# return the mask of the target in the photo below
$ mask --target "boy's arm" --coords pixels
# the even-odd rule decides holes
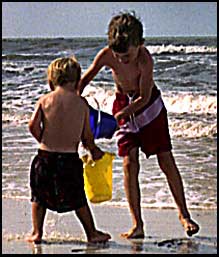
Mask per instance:
[[[28,126],[29,124],[29,130],[34,137],[39,143],[41,140],[43,129],[41,125],[42,121],[42,113],[41,104],[39,100],[36,105],[35,109],[31,117]]]
[[[147,50],[146,55],[147,53],[147,58],[143,58],[143,56],[141,57],[140,64],[140,73],[141,73],[139,81],[140,96],[134,102],[132,107],[133,109],[133,113],[137,111],[146,105],[149,101],[151,97],[152,91],[153,85],[154,87],[153,76],[153,61],[151,56],[149,52]]]
[[[82,76],[78,84],[78,89],[80,94],[82,94],[83,91],[86,86],[96,75],[99,71],[105,64],[105,60],[104,60],[106,56],[107,48],[101,49],[94,59],[92,63],[87,70]]]
[[[84,147],[90,151],[93,160],[95,160],[100,159],[103,155],[104,154],[96,145],[94,141],[94,137],[91,130],[90,126],[89,113],[89,107],[86,112],[85,118],[84,127],[82,135],[82,139],[81,140]]]

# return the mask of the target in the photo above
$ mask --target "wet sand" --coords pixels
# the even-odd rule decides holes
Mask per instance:
[[[131,220],[128,208],[108,205],[106,204],[90,205],[94,217],[97,228],[110,233],[113,238],[105,244],[90,245],[86,243],[86,238],[83,230],[74,212],[70,212],[63,214],[58,214],[54,212],[48,211],[45,220],[43,243],[39,245],[35,245],[24,241],[25,236],[31,231],[31,203],[27,200],[2,198],[2,253],[5,254],[65,254],[161,254],[217,254],[217,210],[191,210],[192,218],[200,224],[200,229],[199,233],[191,238],[187,236],[178,220],[177,209],[153,209],[143,208],[142,213],[145,224],[145,228],[146,235],[144,239],[128,240],[120,237],[120,233],[128,231],[131,226]]]

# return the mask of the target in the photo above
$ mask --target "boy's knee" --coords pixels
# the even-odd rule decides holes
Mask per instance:
[[[171,175],[177,171],[177,168],[173,157],[171,152],[166,152],[162,153],[157,156],[158,158],[158,162],[161,169],[167,176]]]
[[[129,156],[125,156],[127,157],[124,157],[123,161],[123,165],[125,172],[127,169],[128,171],[131,163],[131,161],[129,157]]]
[[[130,173],[135,174],[133,173],[138,173],[139,171],[139,163],[138,156],[135,154],[131,154],[129,155],[124,157],[123,162],[124,172],[129,174]]]

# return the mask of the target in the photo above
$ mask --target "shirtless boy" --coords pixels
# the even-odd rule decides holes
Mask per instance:
[[[179,219],[188,235],[190,236],[198,232],[199,227],[191,218],[186,205],[182,180],[171,151],[172,147],[168,127],[167,112],[161,97],[161,92],[156,86],[153,79],[153,61],[149,51],[144,47],[143,30],[141,22],[136,18],[134,14],[126,13],[122,13],[112,18],[109,24],[108,31],[108,45],[98,52],[91,65],[83,75],[79,84],[79,89],[81,94],[86,85],[93,79],[100,69],[104,66],[111,68],[113,78],[115,82],[116,98],[113,104],[113,113],[118,122],[120,128],[117,133],[118,146],[119,156],[123,156],[124,180],[124,186],[133,222],[133,227],[126,233],[121,234],[127,238],[144,238],[144,228],[141,214],[140,195],[140,191],[138,179],[139,171],[139,148],[144,152],[147,158],[152,154],[156,154],[160,168],[166,176],[171,191],[179,211]]]
[[[110,240],[110,235],[97,230],[95,226],[93,218],[85,196],[83,174],[83,164],[78,154],[78,147],[80,140],[90,152],[94,160],[101,158],[104,153],[95,145],[93,136],[90,128],[89,117],[89,109],[86,102],[82,97],[78,96],[76,88],[81,74],[81,69],[75,58],[58,58],[51,63],[48,68],[48,82],[52,92],[41,97],[38,101],[35,109],[29,122],[29,128],[31,133],[39,143],[39,148],[38,153],[32,162],[30,176],[31,195],[32,207],[32,224],[33,228],[32,233],[26,240],[30,242],[40,243],[43,235],[43,224],[47,208],[59,212],[65,212],[75,210],[77,216],[82,224],[85,231],[88,242],[94,243],[99,242],[104,242]]]

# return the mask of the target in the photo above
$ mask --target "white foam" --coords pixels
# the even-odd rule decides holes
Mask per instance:
[[[169,112],[180,113],[185,113],[183,112],[199,114],[204,113],[211,113],[216,114],[217,112],[217,98],[216,96],[196,95],[197,96],[187,93],[180,93],[182,94],[178,94],[175,96],[163,96],[163,99],[166,107]]]
[[[217,134],[216,118],[217,110],[217,100],[216,96],[195,95],[184,92],[176,95],[168,95],[163,92],[162,96],[164,103],[169,114],[178,114],[182,114],[185,116],[177,116],[181,119],[175,119],[170,115],[169,116],[169,121],[171,134],[178,137],[179,136],[192,137],[213,136]],[[111,114],[112,110],[113,102],[115,98],[115,94],[113,89],[106,88],[104,84],[100,83],[93,84],[89,84],[85,89],[82,95],[85,96],[89,104],[95,108],[97,108],[96,99],[101,110]],[[3,112],[2,117],[3,124],[10,123],[15,124],[27,124],[31,116],[30,109],[34,106],[27,103],[32,100],[13,99],[13,106],[8,102],[3,102],[2,108],[6,109],[10,109],[10,112]],[[26,107],[26,111],[19,112],[19,108],[22,109],[24,104]],[[194,120],[189,116],[194,115]],[[13,109],[13,114],[10,113]]]
[[[162,94],[163,99],[166,107],[169,112],[180,113],[186,112],[191,113],[212,113],[216,114],[217,110],[217,96],[196,95],[186,92],[173,96],[169,96],[166,94]],[[115,98],[114,90],[107,90],[100,86],[94,85],[96,86],[88,85],[85,89],[82,95],[85,96],[89,103],[95,108],[98,108],[94,98],[96,98],[101,108],[102,109],[110,113],[112,112],[112,108],[113,102]]]
[[[188,54],[195,53],[217,53],[217,47],[198,46],[182,46],[184,45],[177,46],[170,44],[171,45],[166,45],[162,44],[162,45],[151,46],[147,46],[148,49],[151,54],[155,54],[172,53],[184,53]]]
[[[87,100],[92,107],[96,108],[98,107],[96,102],[95,99],[97,100],[102,111],[104,111],[111,114],[112,112],[112,108],[113,102],[115,98],[115,94],[113,90],[107,90],[100,86],[96,86],[88,85],[84,90],[82,96],[86,97]]]
[[[200,121],[198,122],[187,121],[183,121],[183,123],[180,119],[179,121],[170,121],[169,123],[170,127],[171,135],[177,137],[196,138],[204,137],[215,136],[217,133],[217,124],[215,123],[211,124],[207,124]]]

